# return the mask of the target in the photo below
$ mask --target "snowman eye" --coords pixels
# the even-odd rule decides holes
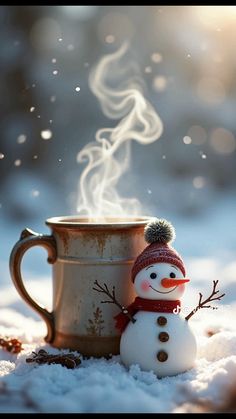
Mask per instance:
[[[170,275],[171,278],[175,278],[176,276],[177,275],[173,272],[171,272]]]
[[[152,279],[155,279],[157,276],[157,274],[153,272],[150,274],[150,278]]]

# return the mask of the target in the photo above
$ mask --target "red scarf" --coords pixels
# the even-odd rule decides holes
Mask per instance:
[[[140,310],[145,311],[156,312],[169,313],[173,313],[173,310],[179,307],[178,313],[179,313],[181,304],[180,300],[157,300],[145,299],[138,297],[136,297],[133,303],[129,305],[126,309],[131,316],[133,316]],[[117,321],[115,327],[121,331],[121,333],[124,331],[130,320],[127,315],[122,312],[117,315],[113,318]]]

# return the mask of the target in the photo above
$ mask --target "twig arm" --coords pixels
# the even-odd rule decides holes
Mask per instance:
[[[201,293],[199,293],[199,300],[198,304],[185,318],[186,321],[188,321],[199,309],[204,308],[208,308],[217,309],[217,307],[212,307],[211,305],[207,305],[207,303],[217,300],[219,300],[226,295],[225,294],[225,293],[215,297],[215,295],[219,293],[219,290],[216,290],[217,285],[219,281],[218,280],[214,281],[213,279],[213,288],[211,293],[209,297],[202,301],[202,297],[203,297]]]
[[[95,287],[97,288],[93,287],[93,290],[104,294],[110,298],[110,300],[104,300],[100,302],[103,303],[112,303],[116,305],[122,312],[122,313],[126,315],[132,323],[136,323],[136,319],[130,314],[128,310],[117,301],[115,294],[115,288],[113,285],[112,292],[110,292],[106,284],[104,282],[104,287],[103,287],[99,284],[97,280],[93,283],[97,286]]]

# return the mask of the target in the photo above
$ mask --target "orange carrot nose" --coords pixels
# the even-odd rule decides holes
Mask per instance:
[[[178,286],[185,283],[190,281],[190,279],[185,279],[187,278],[181,279],[177,279],[163,278],[161,281],[161,285],[165,288],[170,288],[176,286]]]

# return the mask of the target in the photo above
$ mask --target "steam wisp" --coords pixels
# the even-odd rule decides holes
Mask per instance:
[[[124,44],[114,53],[104,56],[90,73],[89,80],[90,88],[99,101],[104,113],[110,119],[121,119],[114,128],[101,128],[96,132],[95,141],[87,144],[77,155],[77,162],[82,163],[87,163],[81,175],[79,183],[79,196],[77,210],[80,215],[85,215],[92,219],[109,216],[136,216],[142,214],[142,207],[136,197],[127,198],[121,197],[117,190],[117,184],[122,175],[129,169],[131,160],[131,141],[134,140],[143,145],[149,144],[160,138],[163,130],[162,122],[156,111],[143,94],[143,81],[138,75],[136,65],[130,61],[123,63],[128,49],[128,44]]]

